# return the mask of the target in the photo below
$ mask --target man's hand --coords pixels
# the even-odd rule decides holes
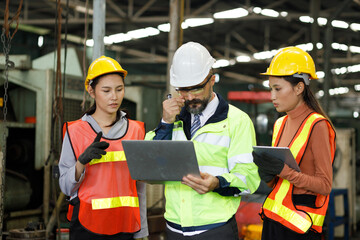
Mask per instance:
[[[176,116],[180,114],[181,109],[184,105],[185,99],[181,96],[177,97],[171,98],[170,99],[166,99],[163,103],[163,119],[165,122],[170,124],[175,122],[176,118]]]
[[[182,183],[190,187],[200,194],[204,194],[213,190],[219,187],[219,181],[216,177],[209,174],[205,172],[200,172],[201,178],[191,175],[190,174],[182,178]]]
[[[88,147],[85,150],[79,157],[78,160],[81,164],[85,165],[93,159],[100,159],[102,156],[103,155],[107,154],[106,153],[105,149],[109,147],[109,143],[102,141],[100,143],[100,140],[102,136],[102,132],[99,132],[94,140],[94,142]]]

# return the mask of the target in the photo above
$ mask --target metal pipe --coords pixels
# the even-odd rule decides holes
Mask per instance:
[[[106,6],[105,0],[94,0],[93,5],[93,12],[94,10],[93,19],[93,41],[94,39],[93,54],[92,59],[93,61],[104,54],[104,47],[105,27]]]
[[[180,26],[179,21],[179,0],[169,0],[170,12],[169,11],[170,24],[170,28],[168,44],[168,57],[167,76],[166,87],[167,93],[171,93],[173,91],[171,86],[170,85],[170,67],[172,62],[173,56],[178,46],[179,26]]]

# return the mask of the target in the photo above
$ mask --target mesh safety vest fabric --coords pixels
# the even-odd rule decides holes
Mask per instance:
[[[145,135],[144,123],[136,121],[129,120],[127,132],[122,138],[116,139],[106,139],[102,138],[101,141],[107,141],[110,145],[106,150],[108,152],[99,159],[93,159],[85,167],[85,177],[79,188],[78,193],[80,204],[78,218],[83,227],[97,234],[113,235],[122,232],[127,232],[132,233],[138,231],[141,227],[139,203],[136,186],[136,181],[131,179],[121,141],[124,140],[143,140]],[[76,158],[76,160],[93,141],[97,134],[87,122],[80,120],[66,124],[67,128],[67,132]]]
[[[261,214],[280,223],[286,227],[298,233],[304,234],[311,228],[320,233],[322,232],[322,227],[325,217],[329,201],[329,197],[318,194],[315,201],[316,208],[296,205],[293,204],[292,199],[293,184],[285,179],[279,178],[273,189],[266,199],[261,210]],[[326,121],[329,131],[329,141],[331,148],[331,160],[333,163],[335,151],[333,148],[335,140],[335,132],[329,122],[322,115],[315,113],[311,113],[302,123],[295,136],[290,143],[289,147],[298,164],[299,164],[303,156],[313,129],[314,125],[320,121]],[[278,146],[279,140],[284,128],[288,116],[284,116],[276,121],[274,126],[274,130],[272,142],[272,146]]]

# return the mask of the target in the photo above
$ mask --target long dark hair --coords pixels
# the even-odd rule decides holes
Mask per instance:
[[[322,108],[320,104],[315,97],[312,92],[309,86],[310,85],[306,85],[303,79],[292,76],[286,76],[283,78],[287,81],[294,87],[300,82],[303,82],[305,87],[304,86],[304,91],[302,92],[302,96],[305,102],[309,108],[325,117],[328,120],[332,127],[333,127],[333,125],[330,119]]]
[[[98,83],[100,78],[107,75],[112,74],[117,74],[122,77],[122,78],[124,82],[124,74],[122,73],[117,72],[113,72],[111,73],[107,73],[99,76],[95,78],[91,81],[90,85],[95,92],[95,88]],[[116,122],[120,120],[121,116],[121,111],[124,111],[126,115],[124,116],[128,118],[129,118],[129,114],[127,110],[119,108],[117,112],[116,113],[116,118],[113,123],[112,123],[108,126],[107,127],[113,126]],[[84,113],[83,115],[87,114],[90,115],[94,114],[96,110],[96,102],[95,99],[93,105],[88,108]]]

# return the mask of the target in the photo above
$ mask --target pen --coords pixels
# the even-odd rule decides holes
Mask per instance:
[[[171,99],[172,98],[172,94],[168,93],[170,94],[167,94],[167,99]]]

